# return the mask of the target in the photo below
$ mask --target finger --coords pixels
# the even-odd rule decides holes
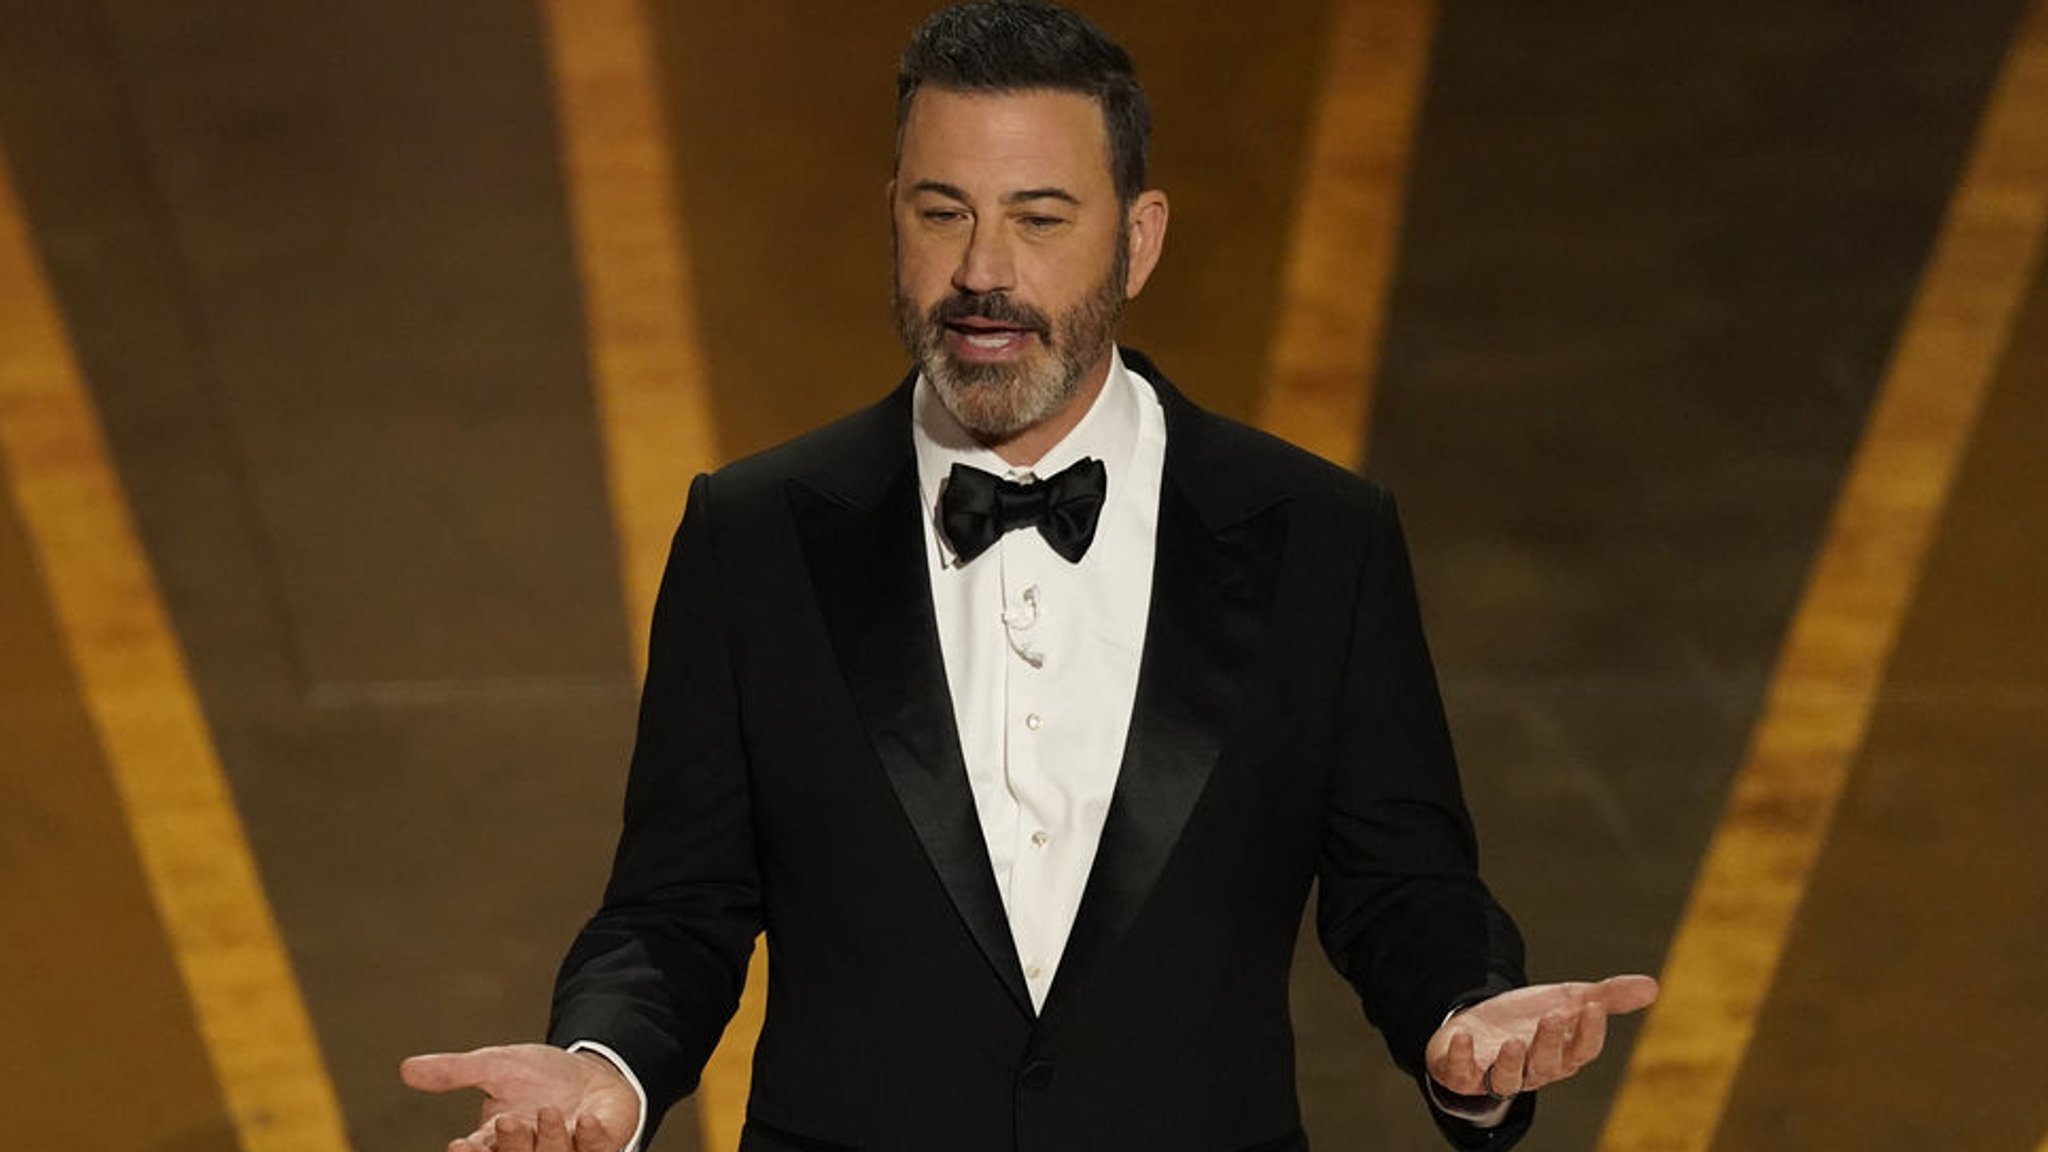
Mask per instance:
[[[1608,1015],[1619,1015],[1640,1011],[1655,1002],[1661,991],[1656,979],[1643,975],[1622,975],[1603,980],[1593,987],[1588,997],[1590,1001],[1600,1004]]]
[[[1549,1013],[1540,1020],[1533,1040],[1530,1045],[1524,1082],[1526,1088],[1539,1087],[1561,1077],[1566,1036],[1576,1018],[1576,1013]]]
[[[535,1152],[572,1152],[568,1128],[560,1111],[551,1106],[541,1108],[536,1118],[535,1137]]]
[[[1529,1089],[1526,1064],[1528,1048],[1525,1042],[1519,1039],[1511,1039],[1502,1044],[1486,1077],[1486,1084],[1494,1095],[1501,1097],[1510,1097]]]
[[[480,1123],[478,1129],[450,1145],[450,1152],[495,1152],[497,1145],[494,1122],[488,1114]]]
[[[578,1118],[574,1131],[573,1152],[619,1152],[622,1143],[607,1134],[602,1124],[592,1116],[586,1114]]]
[[[462,1053],[440,1053],[416,1055],[403,1060],[399,1069],[401,1081],[415,1090],[438,1093],[465,1088],[481,1087],[483,1061],[478,1060],[479,1052]]]
[[[1483,1071],[1476,1061],[1473,1038],[1469,1032],[1461,1030],[1453,1033],[1446,1048],[1431,1070],[1432,1077],[1446,1090],[1462,1095],[1476,1095],[1483,1092]]]
[[[415,1089],[431,1092],[443,1092],[467,1088],[480,1089],[493,1096],[502,1095],[506,1081],[519,1075],[522,1065],[517,1049],[510,1046],[490,1046],[459,1053],[436,1053],[410,1057],[400,1064],[401,1079]]]
[[[492,1124],[498,1152],[535,1152],[534,1132],[530,1124],[509,1114],[500,1114]]]
[[[1573,1074],[1595,1059],[1604,1048],[1607,1014],[1599,1004],[1593,1003],[1582,1009],[1575,1033],[1567,1048],[1565,1059],[1565,1075]]]

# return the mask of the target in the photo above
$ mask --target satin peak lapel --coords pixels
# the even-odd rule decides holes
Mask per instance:
[[[968,781],[936,629],[914,466],[906,452],[895,479],[874,503],[847,500],[794,481],[788,490],[817,595],[840,667],[879,760],[930,861],[970,934],[1023,1011],[1032,1010]]]
[[[1136,699],[1118,778],[1091,873],[1043,1015],[1050,1021],[1081,993],[1088,972],[1129,927],[1159,879],[1216,764],[1229,725],[1239,716],[1245,685],[1262,647],[1285,531],[1284,515],[1277,506],[1211,532],[1187,497],[1169,482],[1162,493],[1151,604]]]

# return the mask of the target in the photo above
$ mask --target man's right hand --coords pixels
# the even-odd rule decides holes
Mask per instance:
[[[594,1052],[570,1052],[548,1045],[523,1044],[482,1048],[467,1052],[413,1056],[401,1063],[400,1076],[409,1087],[432,1093],[475,1087],[487,1094],[477,1130],[448,1144],[448,1152],[620,1152],[638,1127],[639,1101],[634,1089],[614,1065]]]

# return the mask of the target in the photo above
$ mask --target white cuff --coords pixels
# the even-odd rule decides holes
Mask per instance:
[[[634,1131],[630,1140],[621,1152],[639,1152],[648,1114],[648,1099],[644,1089],[637,1077],[623,1059],[606,1045],[595,1041],[579,1040],[569,1045],[567,1051],[574,1052],[589,1051],[603,1058],[617,1069],[632,1088],[638,1099],[639,1108]]]
[[[1426,1091],[1433,1106],[1444,1113],[1479,1128],[1496,1128],[1504,1121],[1512,1103],[1512,1097],[1490,1104],[1482,1110],[1474,1111],[1448,1103],[1444,1097],[1443,1091],[1425,1071],[1424,1078]]]

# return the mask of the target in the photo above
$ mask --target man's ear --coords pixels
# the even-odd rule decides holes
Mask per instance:
[[[1125,224],[1130,256],[1125,292],[1126,299],[1134,299],[1139,295],[1156,266],[1162,253],[1170,215],[1168,199],[1164,191],[1148,190],[1136,197],[1128,212]]]

